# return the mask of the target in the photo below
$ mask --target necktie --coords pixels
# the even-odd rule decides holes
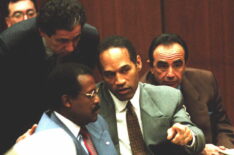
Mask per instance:
[[[87,149],[89,153],[89,155],[97,155],[96,149],[95,148],[93,144],[89,133],[85,127],[81,127],[80,133],[82,136],[85,146]]]
[[[138,120],[136,114],[130,101],[127,104],[127,111],[126,116],[128,132],[130,143],[131,148],[133,155],[146,155],[146,150],[145,145],[142,134],[140,128]]]

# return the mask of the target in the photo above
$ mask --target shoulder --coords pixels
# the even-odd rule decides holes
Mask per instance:
[[[195,88],[196,86],[199,87],[208,87],[212,86],[217,85],[216,79],[214,75],[211,71],[202,69],[192,68],[186,68],[186,69],[183,76],[182,85],[187,85],[188,83],[192,84]]]
[[[100,131],[108,130],[107,124],[102,116],[98,114],[97,119],[95,122],[92,122],[88,124],[88,126],[96,129]]]
[[[167,86],[157,86],[149,84],[144,83],[140,83],[140,89],[141,93],[140,94],[141,100],[146,101],[151,101],[155,104],[156,104],[161,107],[162,106],[169,105],[176,106],[180,104],[181,104],[182,99],[182,95],[180,91],[180,90]],[[168,104],[163,104],[166,103]]]
[[[87,23],[85,23],[82,30],[82,39],[90,39],[99,40],[99,34],[96,28],[96,27],[93,26]]]
[[[140,84],[141,90],[145,92],[146,93],[157,95],[157,96],[172,95],[180,94],[180,91],[179,90],[169,86],[163,85],[156,86],[151,84],[143,83],[140,82]]]
[[[214,76],[212,72],[208,70],[193,68],[189,68],[189,67],[185,69],[184,76],[188,78],[210,78]]]
[[[14,50],[15,48],[20,49],[28,47],[30,45],[29,42],[31,43],[40,39],[40,36],[36,25],[34,17],[33,19],[26,20],[16,24],[2,32],[0,35],[0,46],[6,46],[1,48],[6,48],[9,50]]]

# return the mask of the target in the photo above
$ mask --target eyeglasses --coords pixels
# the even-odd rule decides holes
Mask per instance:
[[[34,10],[27,10],[26,13],[22,12],[23,11],[18,11],[14,12],[12,16],[11,17],[19,19],[23,19],[25,15],[29,18],[35,17],[36,15],[36,11]]]
[[[85,95],[87,98],[92,99],[97,95],[98,95],[99,89],[99,88],[97,88],[88,93],[82,94]]]

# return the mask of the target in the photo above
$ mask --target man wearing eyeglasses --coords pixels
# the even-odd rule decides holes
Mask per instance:
[[[20,22],[2,32],[0,35],[0,91],[0,103],[4,104],[0,111],[3,126],[1,134],[7,134],[7,138],[1,138],[5,135],[0,136],[0,153],[7,146],[11,146],[20,135],[40,118],[41,113],[46,109],[45,101],[45,81],[49,72],[56,64],[64,62],[78,62],[93,68],[95,67],[97,55],[96,51],[99,40],[99,35],[96,28],[86,23],[86,18],[84,10],[81,4],[76,0],[49,0],[41,8],[37,17]],[[10,118],[5,117],[5,111],[11,111]]]
[[[33,136],[42,133],[42,131],[55,130],[62,129],[61,132],[66,134],[70,137],[70,141],[75,144],[76,150],[76,155],[117,155],[114,145],[109,134],[107,125],[103,118],[98,114],[100,100],[97,94],[98,90],[96,87],[94,77],[91,70],[86,66],[74,63],[64,63],[59,65],[53,70],[49,76],[48,81],[48,89],[47,89],[50,107],[48,111],[44,112],[37,127],[36,132]],[[43,144],[52,139],[58,137],[52,137],[49,135],[38,141],[30,141],[34,144],[30,144],[30,149],[34,146],[37,145],[36,149],[40,147],[41,154],[48,154],[48,152],[54,152],[59,149],[54,147],[57,143],[49,144],[49,146],[43,149]],[[22,151],[16,147],[13,147],[13,150],[17,153],[21,154],[21,152],[33,152],[30,154],[35,154],[35,150],[29,151],[27,148]],[[65,139],[56,139],[61,142]],[[69,154],[68,152],[64,152],[64,154]]]
[[[34,1],[32,0],[9,0],[8,4],[7,2],[7,8],[9,9],[6,9],[7,13],[6,11],[7,17],[6,16],[5,21],[7,25],[7,27],[10,27],[16,23],[35,17],[36,17],[37,13],[36,9],[36,5]]]

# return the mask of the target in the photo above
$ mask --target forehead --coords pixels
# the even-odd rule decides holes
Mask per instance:
[[[20,0],[22,1],[12,2],[9,3],[9,7],[8,7],[10,11],[17,11],[21,10],[34,9],[34,3],[30,0]]]
[[[55,38],[63,38],[72,39],[76,36],[80,35],[81,31],[81,25],[79,24],[75,26],[74,27],[71,31],[60,29],[55,31],[55,34],[51,35]]]
[[[122,67],[126,65],[130,65],[134,64],[130,59],[130,57],[127,49],[125,48],[119,48],[113,47],[115,48],[110,48],[104,51],[100,54],[100,61],[102,66],[105,71],[112,71],[117,70]]]
[[[172,61],[180,59],[184,60],[184,55],[185,53],[183,48],[180,44],[176,43],[172,43],[174,44],[165,45],[161,45],[157,46],[157,49],[156,47],[153,53],[154,60],[159,61],[159,60],[166,61]]]
[[[82,87],[82,90],[80,91],[87,92],[94,89],[95,87],[95,81],[93,76],[88,74],[81,74],[83,75],[79,75],[77,78],[77,79]]]

